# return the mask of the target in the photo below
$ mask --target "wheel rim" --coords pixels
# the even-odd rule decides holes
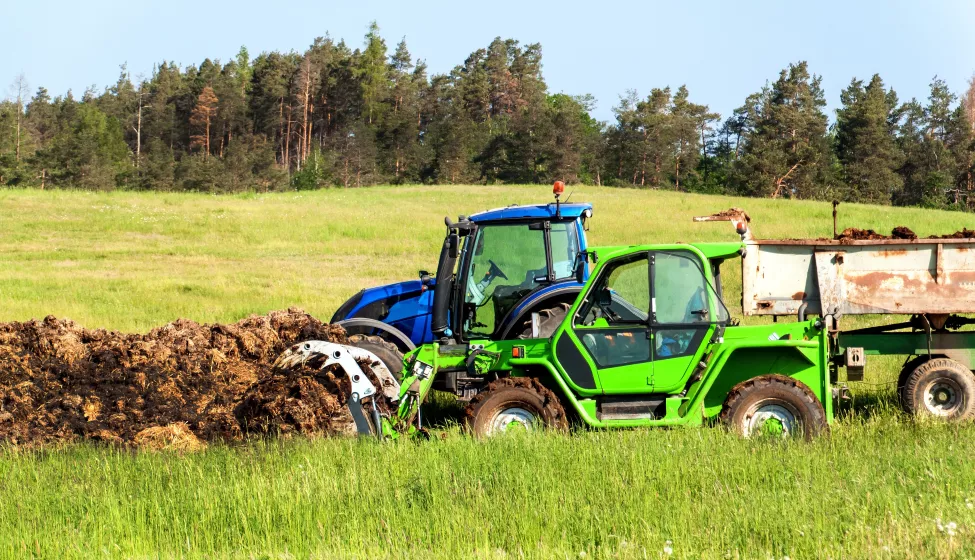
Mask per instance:
[[[924,395],[924,404],[927,411],[936,416],[949,416],[955,413],[961,405],[962,397],[961,387],[953,380],[946,378],[941,378],[932,382],[925,388]]]
[[[785,438],[799,433],[800,427],[797,413],[793,407],[784,402],[776,400],[765,400],[754,404],[749,408],[744,417],[744,436],[762,435]]]
[[[513,428],[529,432],[534,430],[539,422],[537,416],[530,411],[520,407],[500,408],[493,416],[489,425],[488,435],[492,435],[505,432]]]

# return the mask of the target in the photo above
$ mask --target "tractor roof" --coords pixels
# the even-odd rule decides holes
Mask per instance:
[[[556,214],[556,203],[540,205],[524,205],[520,206],[514,205],[485,211],[470,215],[469,219],[474,222],[536,218],[554,218]],[[577,219],[585,210],[592,210],[592,203],[561,204],[561,216],[566,219]]]

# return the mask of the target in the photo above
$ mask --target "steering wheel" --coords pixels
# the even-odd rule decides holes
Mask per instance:
[[[699,287],[695,292],[688,302],[685,308],[685,321],[691,322],[700,321],[706,321],[709,316],[709,309],[706,298],[706,294],[704,288]]]
[[[499,277],[505,280],[509,280],[507,276],[493,260],[489,260],[488,262],[490,266],[488,273],[488,277]]]

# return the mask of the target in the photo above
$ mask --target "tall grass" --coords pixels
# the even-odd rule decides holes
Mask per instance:
[[[888,418],[841,424],[831,436],[812,443],[745,441],[718,429],[600,432],[511,436],[482,443],[452,432],[444,440],[388,443],[346,440],[260,442],[236,449],[217,447],[195,455],[127,452],[79,445],[56,451],[0,454],[0,554],[6,557],[72,558],[76,557],[341,558],[349,557],[486,558],[665,558],[668,546],[674,558],[903,558],[972,557],[975,553],[975,475],[970,462],[975,450],[973,426],[917,426]]]
[[[975,425],[916,424],[898,413],[890,385],[901,363],[893,358],[869,363],[867,383],[853,385],[855,400],[841,414],[831,436],[810,443],[743,441],[717,428],[525,435],[478,443],[452,429],[431,441],[296,440],[213,447],[199,454],[141,453],[85,444],[38,451],[0,450],[0,556],[12,558],[136,557],[277,558],[391,557],[728,558],[934,558],[975,557]],[[227,197],[169,194],[0,191],[0,320],[20,320],[52,314],[72,318],[87,326],[142,331],[182,316],[201,321],[227,321],[296,304],[325,319],[346,298],[365,286],[413,277],[418,268],[433,269],[443,234],[442,218],[509,204],[549,200],[546,187],[390,187],[373,189]],[[754,231],[762,237],[818,237],[832,234],[831,207],[823,203],[774,201],[586,187],[577,189],[572,198],[596,203],[590,238],[593,244],[735,240],[729,224],[692,224],[691,217],[738,205],[750,212]],[[905,224],[922,235],[975,227],[975,215],[859,205],[840,206],[840,224],[886,230]],[[727,301],[737,303],[741,280],[733,266],[725,275]]]

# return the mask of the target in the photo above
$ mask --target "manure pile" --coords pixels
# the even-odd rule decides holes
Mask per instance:
[[[347,342],[342,327],[325,324],[296,308],[245,319],[233,324],[202,325],[182,318],[143,335],[84,329],[71,321],[48,317],[41,321],[0,323],[0,442],[30,446],[87,439],[152,447],[166,447],[192,450],[212,441],[239,441],[250,435],[332,434],[349,433],[353,429],[345,404],[345,379],[307,369],[288,373],[273,371],[272,364],[283,351],[296,342],[312,339]]]

